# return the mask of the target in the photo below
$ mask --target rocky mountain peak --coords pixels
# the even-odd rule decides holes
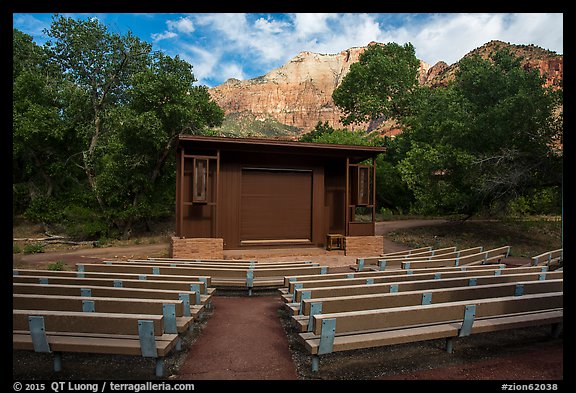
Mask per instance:
[[[224,110],[228,119],[251,119],[268,124],[284,125],[292,133],[301,134],[314,128],[318,122],[326,122],[334,128],[363,129],[372,129],[378,125],[372,124],[345,127],[339,122],[342,114],[332,101],[332,94],[349,71],[352,64],[358,61],[361,53],[370,45],[384,45],[377,42],[371,42],[365,47],[353,47],[334,54],[324,54],[305,51],[298,54],[281,67],[274,69],[262,76],[247,80],[229,79],[224,83],[209,90],[212,97]],[[486,57],[495,50],[504,47],[510,48],[513,53],[524,58],[523,63],[527,69],[539,69],[549,85],[557,85],[561,82],[563,73],[563,56],[532,45],[514,45],[500,41],[493,40],[470,52],[466,56],[477,54]],[[459,63],[449,65],[441,61],[432,66],[421,60],[419,80],[420,84],[435,87],[443,86],[453,79]],[[227,126],[233,124],[228,121]]]

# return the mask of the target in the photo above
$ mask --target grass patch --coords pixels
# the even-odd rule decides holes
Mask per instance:
[[[24,247],[22,252],[25,254],[43,253],[44,251],[45,245],[43,244],[29,244],[25,246]]]
[[[395,231],[388,234],[389,240],[404,244],[411,248],[426,246],[432,246],[436,248],[455,246],[460,249],[483,246],[485,250],[505,246],[511,246],[511,256],[524,257],[530,257],[562,247],[562,232],[561,221],[537,219],[530,220],[482,220],[452,221],[438,225],[406,229]]]
[[[53,271],[62,271],[67,270],[66,267],[66,266],[63,261],[55,261],[57,262],[50,263],[47,265],[47,269]]]

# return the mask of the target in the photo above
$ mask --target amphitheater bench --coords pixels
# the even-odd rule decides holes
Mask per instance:
[[[143,299],[135,298],[129,299],[123,298],[75,296],[27,294],[26,294],[13,294],[13,309],[24,310],[42,310],[110,313],[164,315],[164,333],[173,334],[185,332],[192,328],[194,317],[184,308],[189,305],[182,300]]]
[[[194,276],[176,275],[154,274],[141,274],[131,273],[109,272],[61,271],[55,271],[36,269],[13,269],[13,276],[48,277],[65,277],[88,278],[100,278],[124,280],[140,280],[145,281],[149,280],[156,281],[182,281],[194,283],[197,282],[202,282],[206,285],[200,287],[204,290],[203,294],[208,295],[214,293],[214,288],[210,288],[211,280],[211,276]]]
[[[178,334],[164,334],[164,316],[158,315],[123,314],[54,311],[38,310],[13,310],[13,350],[31,350],[42,353],[54,353],[54,371],[59,372],[62,368],[62,352],[69,352],[140,356],[156,359],[156,376],[162,377],[164,373],[164,358],[176,346],[178,339]]]
[[[487,279],[510,276],[517,276],[523,274],[531,274],[536,279],[546,279],[547,267],[542,267],[496,268],[490,269],[477,269],[473,267],[467,268],[457,271],[440,272],[424,268],[424,272],[408,271],[404,274],[392,274],[369,278],[359,278],[307,281],[290,283],[289,294],[283,295],[283,299],[288,303],[300,302],[302,298],[313,297],[318,290],[324,293],[337,292],[349,292],[352,287],[359,288],[366,291],[376,291],[382,288],[390,292],[395,292],[402,283],[428,281],[432,284],[439,285],[447,279],[458,280],[465,285],[476,285],[476,281]]]
[[[400,269],[403,262],[414,261],[422,261],[439,259],[458,258],[480,253],[484,250],[482,246],[475,247],[456,251],[454,247],[434,250],[402,256],[388,256],[357,258],[356,263],[355,270],[359,272],[365,270],[363,269],[382,271],[388,269]]]
[[[210,261],[172,259],[174,260],[160,259],[156,260],[128,259],[127,261],[119,260],[109,260],[103,261],[103,263],[114,264],[128,264],[151,265],[181,267],[192,266],[201,266],[241,268],[253,268],[276,267],[305,266],[318,266],[319,264],[308,260],[306,261],[289,261],[269,262],[245,261],[241,262],[227,261],[226,260],[218,262]]]
[[[531,294],[550,292],[563,292],[563,278],[553,280],[517,282],[511,282],[473,286],[452,287],[432,289],[423,289],[393,293],[382,293],[362,295],[306,299],[301,300],[300,314],[291,316],[293,324],[300,332],[313,331],[313,316],[321,314],[391,308],[396,307],[414,306],[424,304],[434,304],[475,299],[479,299],[508,296],[519,296]]]
[[[531,295],[498,297],[487,299],[477,299],[445,303],[337,313],[314,315],[313,332],[300,333],[299,337],[306,349],[312,356],[312,369],[315,373],[319,367],[319,356],[334,352],[438,339],[446,339],[446,351],[451,353],[453,349],[453,338],[458,337],[465,337],[473,334],[531,326],[551,325],[553,334],[557,337],[562,326],[563,316],[563,291]]]
[[[426,260],[409,261],[401,261],[401,269],[427,268],[431,268],[453,266],[469,266],[502,263],[502,259],[507,258],[510,254],[510,245],[488,250],[482,252],[454,258]]]
[[[429,273],[430,269],[415,269],[405,270],[399,269],[395,270],[375,271],[368,271],[345,273],[331,273],[316,275],[292,276],[286,276],[284,279],[284,287],[279,290],[284,294],[288,293],[290,286],[300,282],[309,281],[328,280],[360,278],[373,278],[387,276],[412,274],[425,273]],[[449,267],[443,267],[434,269],[434,272],[442,274],[443,273],[454,271],[479,270],[505,268],[506,264],[493,264],[489,265],[482,265],[466,267],[467,266]]]
[[[181,300],[184,304],[183,315],[192,317],[197,320],[204,309],[206,302],[202,303],[195,303],[200,295],[198,292],[190,291],[162,290],[139,288],[106,287],[96,286],[70,285],[45,284],[23,283],[13,283],[13,295],[18,294],[27,294],[37,296],[47,295],[60,296],[100,297],[129,299],[131,300],[136,299]]]
[[[187,291],[194,292],[195,296],[192,304],[206,304],[208,309],[211,301],[212,294],[203,295],[207,290],[205,282],[183,281],[142,280],[124,279],[96,278],[65,277],[43,276],[29,276],[17,275],[13,277],[13,283],[21,283],[57,285],[80,285],[84,287],[99,286],[103,287],[130,288]]]
[[[553,265],[557,265],[558,268],[562,267],[563,261],[563,249],[558,249],[546,252],[538,255],[531,258],[531,265],[536,266],[541,265],[545,265],[549,267],[549,268]]]
[[[303,266],[268,267],[256,268],[225,268],[219,267],[198,265],[192,266],[166,266],[119,264],[99,264],[77,264],[79,272],[107,272],[162,275],[166,274],[171,275],[186,275],[190,276],[197,275],[210,277],[210,282],[213,287],[225,287],[234,288],[239,287],[248,289],[250,296],[254,287],[279,287],[283,285],[284,277],[290,275],[323,274],[327,272],[327,266],[310,266],[310,263]]]
[[[432,246],[424,246],[426,247],[422,247],[411,249],[381,254],[381,256],[390,256],[388,257],[397,256],[403,256],[410,255],[422,252],[430,251],[434,250]]]

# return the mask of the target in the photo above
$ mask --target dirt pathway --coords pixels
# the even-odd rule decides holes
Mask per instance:
[[[214,311],[197,341],[193,344],[179,373],[179,379],[188,380],[296,380],[297,376],[288,346],[287,337],[281,325],[277,311],[281,305],[281,298],[277,295],[272,296],[231,297],[217,296],[212,299]]]

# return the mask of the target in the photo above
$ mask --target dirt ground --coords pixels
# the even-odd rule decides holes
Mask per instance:
[[[215,307],[207,312],[194,330],[185,337],[183,351],[168,356],[166,360],[166,379],[215,380],[231,379],[324,380],[402,380],[501,380],[514,381],[563,380],[563,335],[556,339],[551,338],[549,327],[528,328],[476,335],[455,340],[454,353],[448,354],[443,350],[444,340],[437,340],[329,354],[321,357],[319,373],[311,373],[310,358],[297,338],[297,334],[292,328],[278,293],[274,291],[255,294],[251,300],[243,294],[229,293],[215,299]],[[68,353],[63,356],[63,371],[58,375],[53,374],[51,355],[13,350],[13,380],[36,379],[122,379],[145,380],[154,379],[154,360],[135,357]],[[141,258],[166,255],[167,243],[117,248],[93,248],[68,252],[55,252],[16,256],[13,260],[13,267],[45,268],[48,263],[61,260],[73,269],[75,262],[85,262],[91,260]],[[249,332],[236,342],[236,346],[221,350],[220,357],[240,371],[235,376],[221,364],[211,365],[196,345],[201,338],[212,335],[212,346],[218,342],[215,326],[242,328]],[[311,252],[298,259],[309,259],[330,267],[330,271],[350,271],[350,267],[356,258],[344,256],[342,252]],[[386,239],[386,233],[402,227],[438,224],[445,220],[378,222],[377,234],[384,235],[385,253],[407,248]],[[254,328],[249,322],[254,318],[241,311],[243,307],[260,308],[275,334],[252,335]],[[275,256],[267,252],[255,253],[259,260],[280,261],[295,258],[278,249]],[[509,260],[513,264],[526,263],[523,258]],[[244,357],[236,359],[230,354],[238,350]],[[276,333],[283,330],[285,334],[281,337]],[[269,372],[274,368],[283,372]],[[262,351],[268,346],[275,349]],[[247,372],[252,367],[253,372]]]

